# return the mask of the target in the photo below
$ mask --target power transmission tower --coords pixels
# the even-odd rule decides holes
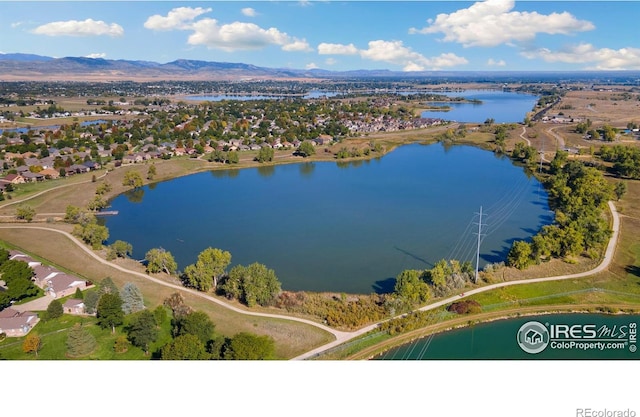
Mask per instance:
[[[475,214],[479,214],[478,228],[477,237],[477,249],[476,258],[475,279],[475,283],[478,283],[479,261],[479,255],[480,251],[481,237],[483,236],[482,231],[482,225],[483,227],[482,218],[483,215],[482,210],[482,206],[480,206],[480,212]]]

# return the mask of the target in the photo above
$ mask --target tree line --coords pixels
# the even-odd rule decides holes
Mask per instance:
[[[543,226],[540,232],[529,241],[518,240],[513,243],[507,257],[507,265],[525,270],[531,264],[546,261],[552,258],[564,258],[582,256],[596,258],[600,255],[610,236],[611,232],[605,212],[607,202],[614,197],[614,188],[597,168],[588,166],[579,161],[568,161],[568,152],[558,151],[549,166],[549,175],[544,181],[549,194],[550,204],[554,210],[555,216],[553,224]]]
[[[95,287],[84,292],[78,291],[70,298],[83,300],[87,313],[95,317],[95,323],[102,329],[107,330],[116,337],[111,348],[115,354],[123,354],[132,347],[140,348],[145,355],[155,359],[170,360],[254,360],[275,358],[275,343],[272,338],[241,331],[232,337],[225,337],[215,331],[215,325],[204,311],[197,311],[186,305],[181,294],[177,293],[172,294],[153,310],[146,308],[142,294],[135,284],[127,282],[120,290],[108,276]],[[105,341],[90,327],[93,320],[89,319],[70,327],[66,340],[66,356],[73,358],[83,358],[92,354]],[[22,349],[25,353],[37,354],[43,345],[42,337],[34,330],[23,340]],[[64,314],[61,302],[53,299],[43,316],[43,320],[56,320]]]

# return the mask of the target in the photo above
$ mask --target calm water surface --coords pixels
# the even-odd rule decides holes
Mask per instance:
[[[448,106],[452,109],[448,111],[426,111],[422,113],[422,117],[439,118],[451,121],[477,123],[482,123],[489,118],[493,118],[496,123],[505,123],[522,122],[526,114],[532,110],[537,102],[538,97],[533,95],[511,92],[505,92],[498,90],[468,90],[461,92],[445,92],[441,94],[451,97],[463,97],[469,99],[477,99],[482,101],[482,104],[464,103],[429,103],[429,105],[438,106]]]
[[[480,206],[483,206],[481,264],[504,260],[513,239],[527,239],[552,220],[545,191],[536,179],[527,177],[522,169],[506,158],[498,158],[493,153],[468,146],[445,147],[436,144],[403,146],[380,159],[349,164],[318,162],[200,173],[156,184],[113,199],[111,208],[120,214],[106,219],[111,242],[118,239],[132,243],[134,259],[142,259],[149,249],[161,247],[171,252],[182,269],[196,260],[198,254],[209,246],[232,252],[232,265],[260,262],[274,269],[284,289],[357,293],[392,291],[395,276],[404,269],[415,268],[424,269],[443,258],[475,261]]]
[[[388,351],[374,359],[389,360],[435,360],[452,359],[456,360],[479,359],[515,359],[519,360],[534,359],[639,359],[640,355],[633,346],[637,345],[631,335],[640,323],[640,316],[634,315],[561,314],[533,316],[502,320],[475,325],[430,336]],[[535,354],[525,353],[518,344],[517,335],[521,325],[531,321],[537,321],[546,327],[562,325],[574,326],[574,334],[581,335],[582,325],[588,325],[595,331],[595,338],[575,339],[576,344],[572,347],[568,338],[562,333],[554,345],[550,344],[540,352]],[[580,345],[576,343],[597,341],[607,339],[603,343],[612,342],[616,345]]]

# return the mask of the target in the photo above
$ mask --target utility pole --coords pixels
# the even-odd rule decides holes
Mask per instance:
[[[478,230],[477,234],[478,238],[477,243],[476,266],[475,271],[475,283],[477,284],[478,280],[479,264],[479,256],[481,239],[482,233],[481,234],[482,226],[482,217],[483,215],[482,210],[482,206],[480,206],[480,212],[475,214],[479,214]]]

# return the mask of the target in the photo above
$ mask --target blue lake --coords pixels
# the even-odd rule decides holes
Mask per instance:
[[[522,122],[526,114],[533,109],[538,100],[537,96],[526,94],[511,92],[505,92],[498,90],[468,90],[460,92],[449,92],[437,93],[452,97],[463,97],[467,99],[476,99],[483,102],[479,104],[473,103],[428,103],[430,106],[451,107],[450,111],[428,111],[422,112],[422,117],[433,118],[439,118],[451,121],[475,123],[482,123],[489,118],[493,118],[496,123],[505,123]]]
[[[249,101],[254,100],[270,100],[288,98],[295,98],[308,99],[326,97],[332,97],[340,94],[335,92],[321,91],[315,90],[303,95],[267,95],[257,94],[253,95],[241,94],[222,94],[200,95],[196,95],[188,96],[187,99],[197,101],[209,101],[213,102],[227,100]]]
[[[286,290],[332,291],[354,293],[386,292],[392,290],[395,277],[404,269],[429,267],[442,258],[475,261],[479,208],[483,206],[481,263],[503,261],[513,239],[527,239],[552,220],[545,191],[537,180],[526,176],[522,168],[490,152],[469,146],[415,145],[401,147],[379,159],[354,163],[318,162],[200,173],[152,185],[114,199],[110,209],[119,211],[118,215],[105,219],[110,232],[110,243],[118,239],[132,243],[134,259],[142,259],[149,249],[161,247],[171,252],[182,269],[196,260],[198,254],[209,246],[232,252],[232,265],[259,262],[273,268]]]

